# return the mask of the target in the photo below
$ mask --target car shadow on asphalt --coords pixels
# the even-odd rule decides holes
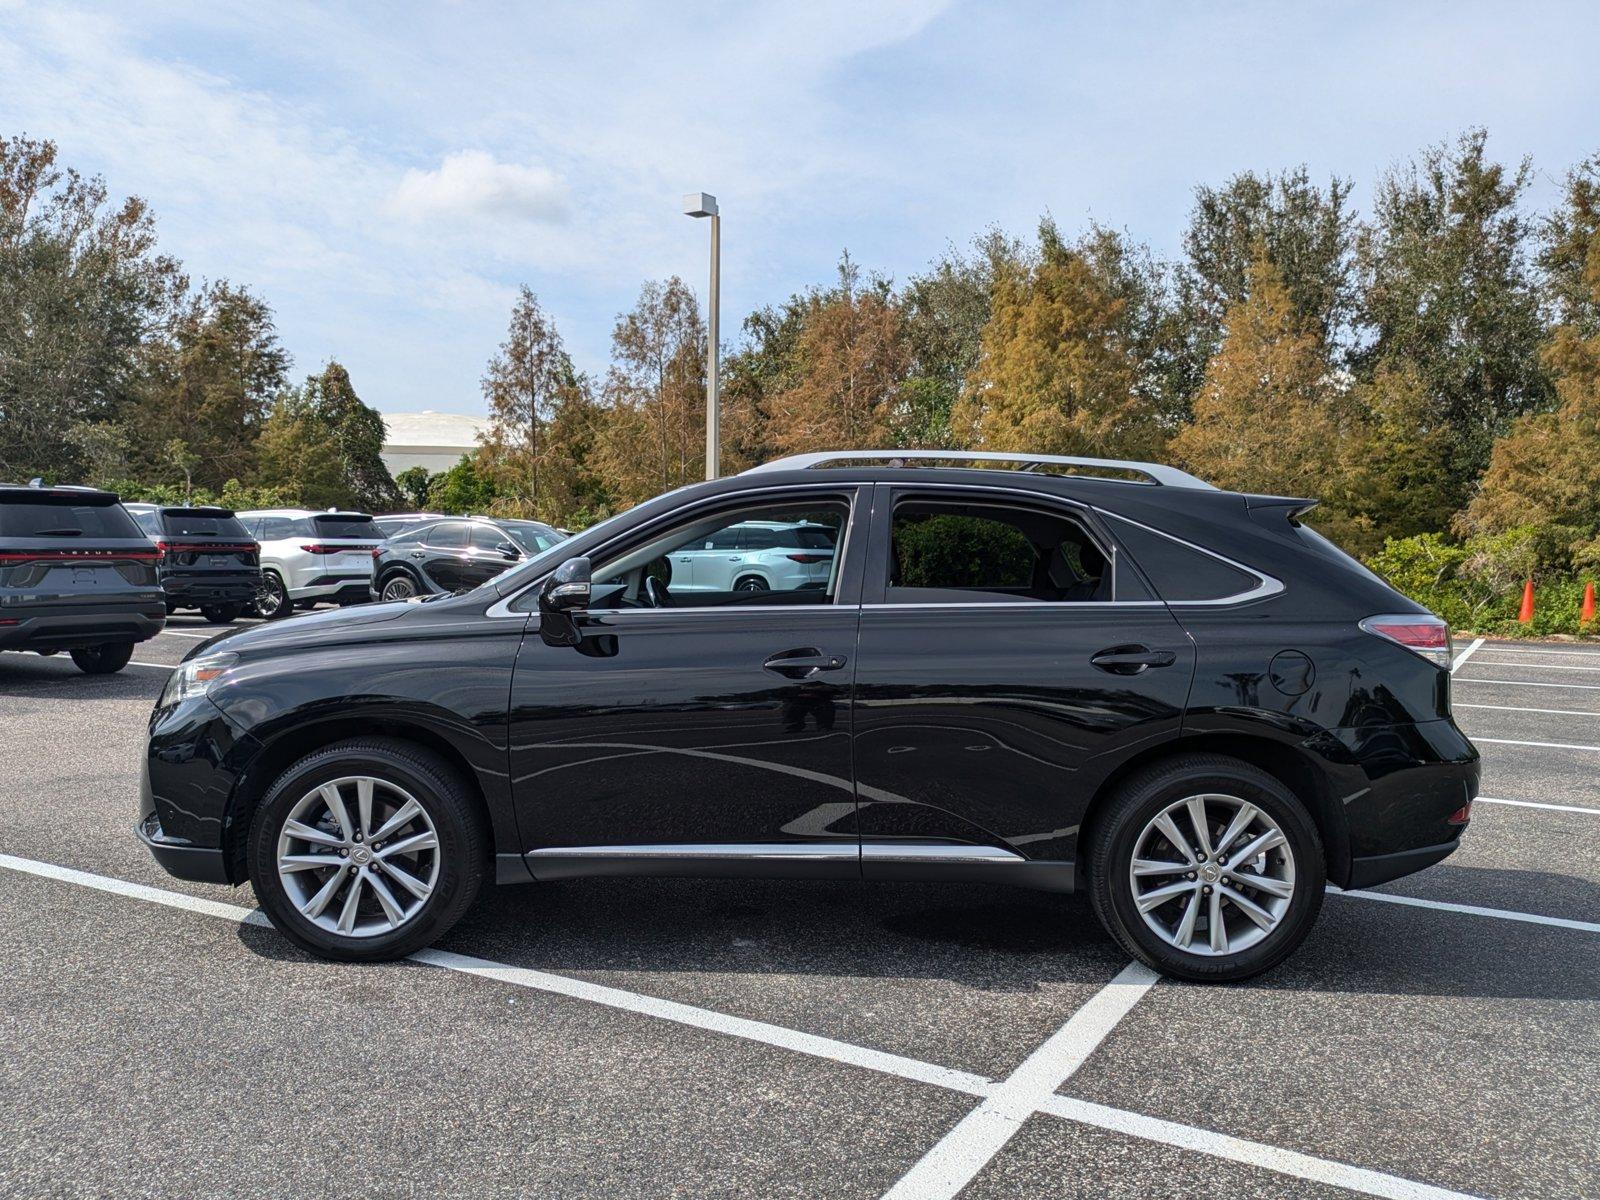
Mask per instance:
[[[64,651],[47,658],[32,654],[0,652],[0,695],[8,699],[56,699],[77,694],[94,698],[138,698],[158,694],[167,674],[130,666],[115,674],[94,676],[83,673],[73,663],[69,655]]]
[[[1086,899],[979,885],[865,884],[746,880],[596,879],[500,888],[489,887],[461,924],[439,943],[440,948],[501,963],[564,974],[609,976],[644,975],[800,976],[941,981],[988,992],[1025,993],[1060,984],[1102,985],[1127,959],[1098,925]],[[1289,961],[1237,987],[1292,991],[1591,1001],[1600,994],[1600,939],[1582,932],[1329,896],[1312,937]],[[244,925],[239,936],[253,950],[270,958],[299,958],[301,953],[269,929]]]

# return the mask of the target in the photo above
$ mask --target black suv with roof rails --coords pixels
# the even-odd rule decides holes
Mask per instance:
[[[158,569],[169,615],[181,608],[198,608],[208,623],[231,624],[256,599],[264,584],[259,562],[259,546],[230,509],[210,506],[162,506],[146,503],[129,503],[124,506],[158,550]]]
[[[461,916],[490,869],[502,883],[612,875],[776,876],[846,880],[981,880],[1055,891],[1087,890],[1099,919],[1128,953],[1173,977],[1240,980],[1283,960],[1311,929],[1328,883],[1358,889],[1424,868],[1457,848],[1479,784],[1478,753],[1451,719],[1448,628],[1301,522],[1312,501],[1228,493],[1162,465],[988,452],[858,451],[797,457],[664,495],[593,527],[466,593],[324,614],[233,634],[197,649],[171,677],[151,719],[138,832],[164,867],[185,878],[250,884],[277,928],[314,953],[349,960],[401,956],[435,940]],[[753,521],[824,526],[836,548],[824,585],[723,590],[684,576],[726,528]]]
[[[158,635],[165,623],[166,610],[157,575],[157,551],[111,492],[73,486],[42,486],[36,482],[29,485],[0,484],[0,649],[52,655],[66,649],[79,669],[94,675],[120,671],[130,660],[134,644]]]

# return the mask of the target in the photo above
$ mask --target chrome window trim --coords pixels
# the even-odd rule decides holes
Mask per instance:
[[[1285,585],[1278,579],[1262,571],[1239,562],[1206,547],[1108,510],[1096,509],[1102,516],[1112,520],[1121,521],[1205,555],[1258,580],[1256,587],[1224,597],[1201,600],[1162,599],[1168,606],[1224,606],[1241,604],[1279,594],[1285,591]]]
[[[837,553],[841,568],[847,557],[857,522],[857,491],[862,488],[871,489],[872,483],[839,480],[831,482],[760,486],[714,498],[713,503],[769,493],[789,494],[798,491],[823,491],[836,493],[847,489],[851,490],[844,540]],[[537,607],[524,611],[514,610],[511,606],[533,589],[542,585],[546,576],[541,576],[490,606],[485,615],[491,618],[511,617],[530,618],[538,615]],[[783,612],[788,606],[735,606],[688,606],[666,610],[674,614],[695,611],[710,613],[764,611]],[[683,510],[679,508],[658,515],[620,536],[627,537],[679,517]],[[836,599],[827,605],[802,606],[809,612],[835,609],[856,612],[860,610],[860,604],[841,604]],[[619,539],[615,538],[586,553],[591,559],[606,552]],[[658,611],[649,609],[594,609],[589,611],[608,614]]]

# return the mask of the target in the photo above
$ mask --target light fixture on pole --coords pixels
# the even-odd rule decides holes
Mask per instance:
[[[694,218],[711,217],[709,310],[708,317],[708,354],[706,400],[706,479],[716,479],[719,473],[719,302],[720,280],[720,218],[716,197],[702,192],[684,195],[683,212]]]

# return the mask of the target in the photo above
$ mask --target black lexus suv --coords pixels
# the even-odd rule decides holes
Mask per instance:
[[[121,670],[131,658],[133,646],[158,634],[165,624],[166,610],[157,576],[157,551],[111,492],[72,486],[49,486],[0,484],[0,650],[18,650],[50,655],[66,650],[81,671],[101,675]]]
[[[562,534],[544,523],[525,520],[474,518],[447,518],[423,522],[390,536],[374,554],[372,597],[376,600],[397,600],[419,595],[452,592],[479,586],[532,555],[539,554],[564,539]],[[385,518],[374,518],[380,526]]]
[[[168,614],[184,608],[198,608],[209,623],[228,624],[236,620],[262,589],[263,578],[259,563],[259,546],[230,509],[215,507],[166,507],[145,503],[131,503],[124,506],[158,550],[158,569]]]
[[[198,648],[171,677],[151,719],[138,832],[164,867],[183,878],[251,885],[276,927],[314,953],[348,960],[399,957],[435,940],[460,918],[488,873],[504,883],[609,875],[773,876],[851,880],[977,880],[1088,894],[1099,918],[1128,953],[1173,977],[1237,980],[1277,964],[1307,936],[1328,883],[1360,889],[1425,867],[1456,849],[1479,783],[1478,754],[1451,719],[1448,629],[1301,522],[1313,501],[1223,492],[1164,465],[993,453],[861,451],[803,456],[666,494],[598,525],[466,593],[322,614],[231,634]],[[749,521],[826,526],[837,549],[825,586],[717,591],[674,576],[673,554]]]

